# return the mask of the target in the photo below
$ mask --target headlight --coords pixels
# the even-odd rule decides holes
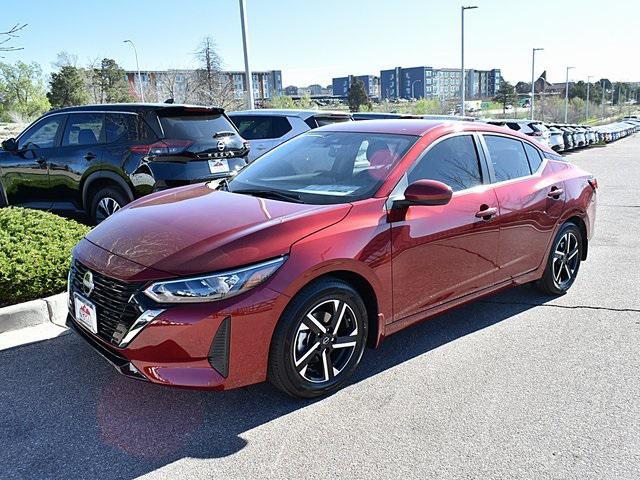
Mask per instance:
[[[215,274],[176,280],[157,282],[148,287],[144,292],[149,297],[159,303],[190,303],[209,302],[231,297],[248,290],[266,281],[285,261],[287,257],[282,257],[246,267]]]

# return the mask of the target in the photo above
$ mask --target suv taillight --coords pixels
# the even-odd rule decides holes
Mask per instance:
[[[182,153],[190,146],[193,144],[193,141],[188,140],[166,139],[147,145],[132,145],[129,150],[134,153],[141,153],[147,155],[161,156],[164,155],[174,155]]]

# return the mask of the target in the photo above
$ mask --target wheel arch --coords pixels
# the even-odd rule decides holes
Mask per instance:
[[[377,347],[384,336],[384,316],[381,311],[380,300],[381,293],[375,288],[375,279],[369,279],[367,273],[374,274],[371,272],[363,272],[354,265],[345,265],[344,263],[334,264],[318,270],[310,274],[302,274],[297,277],[305,280],[297,283],[290,289],[284,293],[290,298],[288,305],[306,287],[322,279],[335,279],[340,280],[348,284],[354,288],[362,298],[366,308],[369,321],[368,330],[367,346],[373,348]],[[348,268],[351,266],[355,268]]]
[[[131,188],[122,176],[114,172],[103,170],[89,174],[83,182],[82,187],[82,205],[86,212],[89,207],[90,200],[92,194],[100,188],[114,185],[121,188],[130,201],[134,200],[133,192]]]
[[[581,257],[583,261],[587,259],[588,247],[588,243],[589,243],[586,224],[582,217],[578,215],[573,215],[567,219],[564,223],[572,223],[576,225],[579,229],[581,233],[583,249]]]

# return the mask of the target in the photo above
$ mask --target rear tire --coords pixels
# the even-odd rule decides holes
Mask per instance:
[[[294,297],[278,322],[271,344],[268,369],[268,378],[275,387],[289,395],[300,398],[312,398],[332,393],[343,387],[356,369],[364,352],[368,330],[367,312],[363,300],[352,286],[340,280],[328,278],[310,284]]]
[[[541,279],[537,281],[536,285],[543,293],[556,296],[565,294],[573,284],[577,276],[581,262],[584,246],[581,231],[575,224],[570,222],[564,224],[557,233],[552,244],[545,270]]]
[[[92,197],[89,214],[91,222],[95,225],[97,225],[129,203],[129,200],[124,192],[119,188],[114,186],[110,186],[101,189]]]

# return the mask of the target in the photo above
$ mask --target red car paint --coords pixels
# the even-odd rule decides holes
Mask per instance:
[[[425,149],[439,138],[458,132],[498,133],[525,141],[552,155],[552,150],[512,131],[480,123],[448,123],[417,120],[384,120],[335,124],[321,130],[419,135],[419,139],[390,173],[372,199],[336,205],[310,205],[284,202],[213,190],[203,184],[164,191],[137,200],[93,230],[74,250],[74,258],[95,272],[125,282],[145,282],[216,272],[288,254],[288,259],[266,283],[233,298],[209,303],[171,306],[145,327],[127,348],[119,349],[90,333],[95,343],[126,358],[149,380],[155,383],[195,388],[228,389],[265,381],[271,337],[283,310],[300,289],[320,276],[331,274],[358,281],[372,292],[370,328],[376,346],[385,336],[444,311],[506,287],[531,281],[541,277],[553,237],[562,223],[571,218],[581,219],[587,239],[591,239],[595,217],[595,192],[591,175],[564,161],[545,159],[538,174],[498,184],[489,184],[455,194],[445,206],[411,206],[400,212],[388,210],[387,199],[399,180]],[[232,318],[228,376],[222,376],[207,360],[213,337],[225,318]],[[484,208],[494,208],[496,213],[488,220],[475,215]],[[555,198],[548,195],[553,187],[563,191]]]

